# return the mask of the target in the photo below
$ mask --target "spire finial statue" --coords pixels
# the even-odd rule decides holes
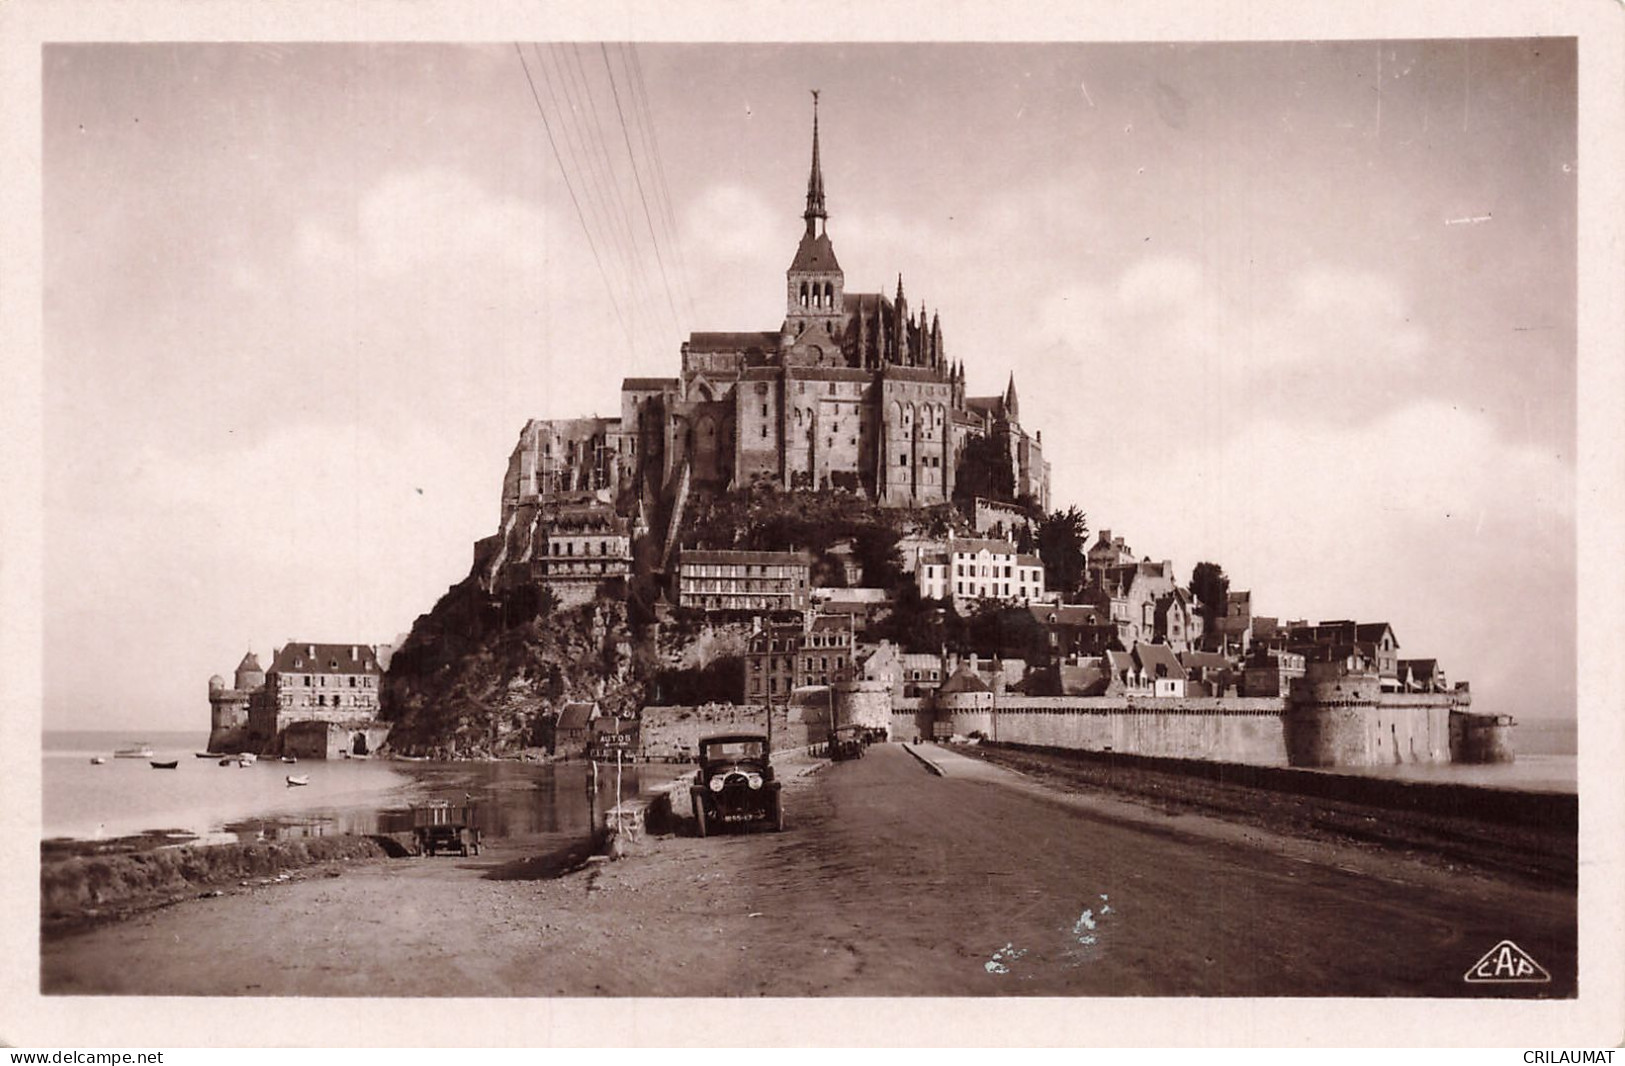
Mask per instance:
[[[810,92],[813,97],[813,134],[811,167],[809,177],[806,207],[804,214],[809,233],[813,233],[816,219],[827,219],[820,162],[818,127],[818,102],[820,90],[814,89]]]

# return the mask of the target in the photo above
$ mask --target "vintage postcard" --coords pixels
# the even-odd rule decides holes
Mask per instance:
[[[1620,1022],[1618,714],[1620,78],[1618,5],[1571,3],[1417,13],[1223,5],[1128,13],[1100,8],[639,7],[23,5],[6,11],[6,134],[28,161],[7,196],[5,748],[11,754],[6,1043],[36,1045],[724,1044],[1211,1043],[1583,1045],[1614,1042]],[[294,1021],[288,999],[373,1003]]]

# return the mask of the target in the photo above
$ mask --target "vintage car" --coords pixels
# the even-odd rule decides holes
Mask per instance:
[[[769,757],[768,741],[763,733],[736,732],[705,737],[699,741],[698,758],[699,767],[690,793],[697,834],[703,838],[711,829],[734,824],[767,823],[776,831],[782,831],[785,823],[781,795],[781,783],[775,780]]]
[[[828,743],[828,754],[831,759],[838,761],[863,757],[866,742],[864,729],[856,726],[841,726],[832,731]]]

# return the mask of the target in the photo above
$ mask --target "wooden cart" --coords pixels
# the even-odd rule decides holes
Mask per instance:
[[[472,853],[478,856],[481,844],[481,831],[478,821],[478,807],[474,804],[454,805],[448,801],[435,801],[430,803],[412,808],[414,837],[418,855],[434,855],[440,852],[456,852],[465,857]]]

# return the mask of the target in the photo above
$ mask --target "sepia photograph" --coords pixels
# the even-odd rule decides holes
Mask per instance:
[[[1202,35],[1099,39],[1063,20],[1043,38],[749,40],[531,20],[528,33],[159,35],[46,36],[38,47],[37,631],[37,716],[6,736],[38,770],[6,793],[38,813],[9,884],[26,990],[43,1006],[273,1002],[379,1002],[394,1026],[265,1034],[272,1043],[437,1042],[432,1019],[450,1000],[644,1002],[676,1019],[685,1000],[725,1018],[760,998],[912,1010],[1252,998],[1521,1012],[1575,1010],[1585,970],[1583,742],[1618,745],[1617,720],[1597,732],[1584,655],[1583,564],[1614,566],[1618,543],[1587,549],[1585,399],[1619,377],[1588,378],[1582,347],[1582,38],[1574,32]],[[654,1039],[730,1043],[728,1035],[664,1031]]]

